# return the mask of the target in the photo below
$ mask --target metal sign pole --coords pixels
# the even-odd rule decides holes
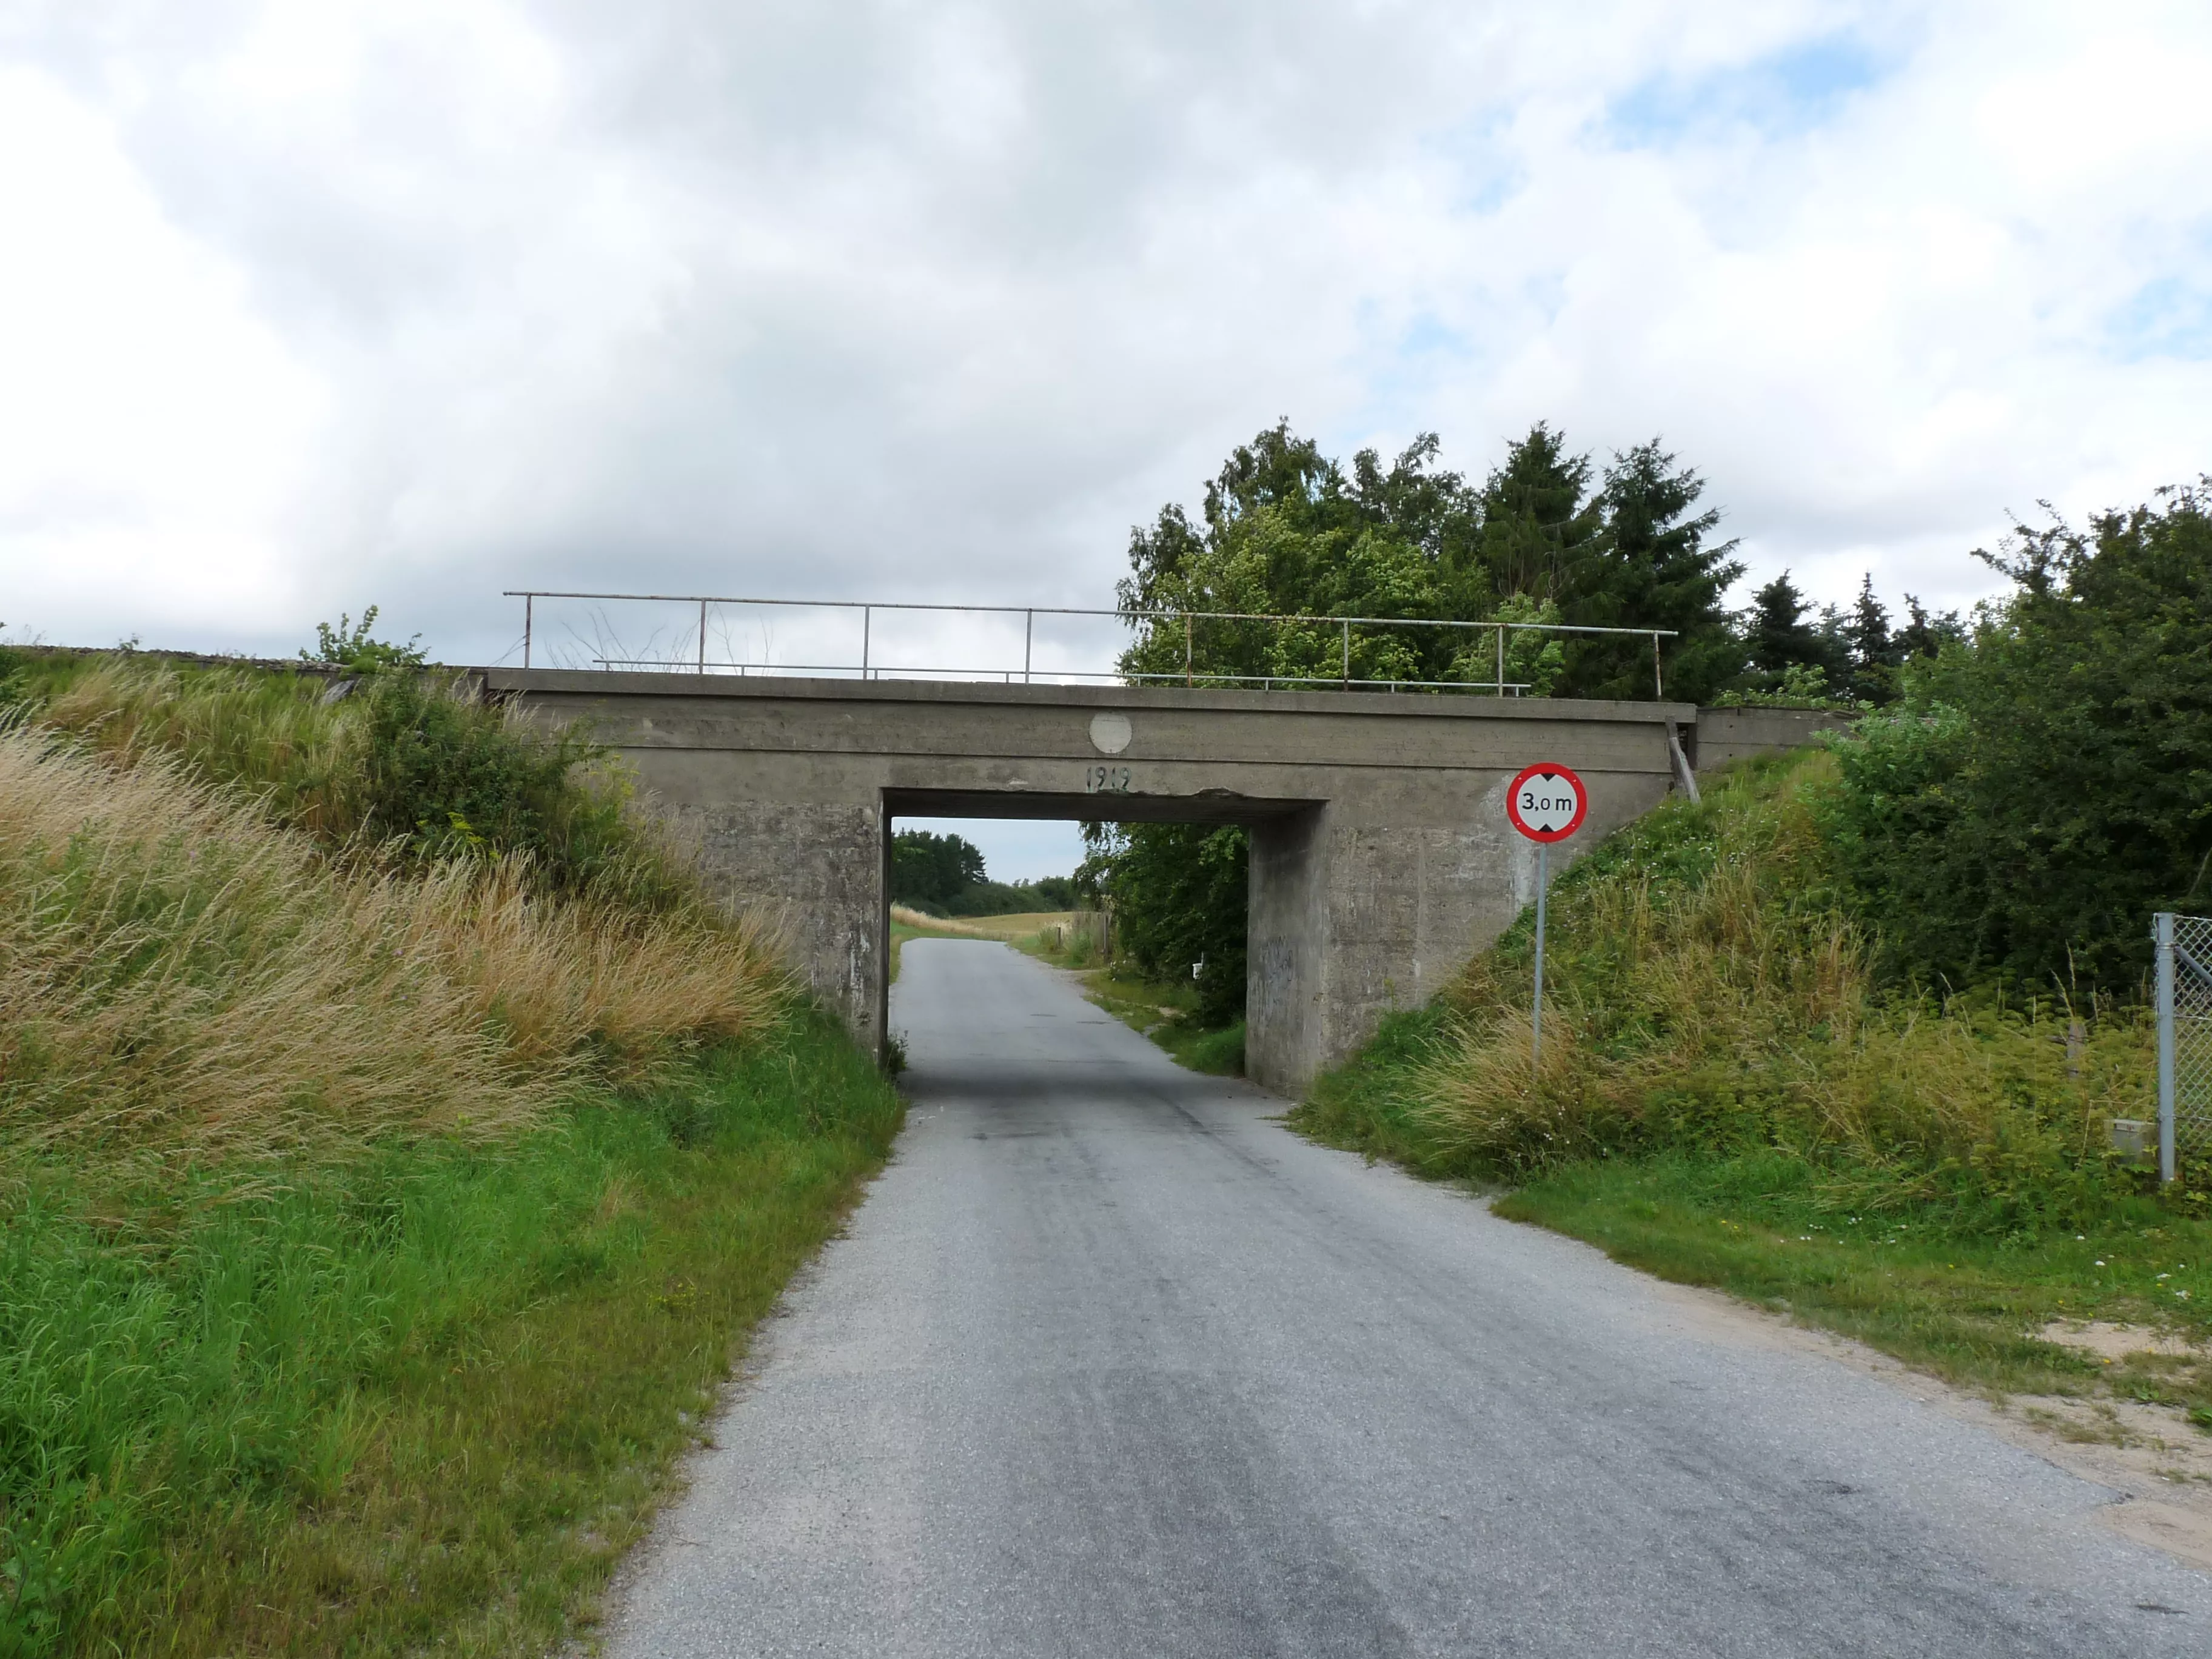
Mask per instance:
[[[2175,954],[2175,914],[2154,913],[2154,933],[2155,945],[2155,1000],[2159,1154],[2161,1184],[2171,1183],[2176,1179]]]
[[[1532,1005],[1532,1069],[1540,1071],[1540,1016],[1543,989],[1547,908],[1548,842],[1539,842],[1537,862],[1538,891],[1536,898],[1534,999]]]
[[[1567,766],[1540,762],[1523,769],[1506,787],[1506,807],[1509,821],[1517,832],[1537,844],[1533,998],[1531,1012],[1531,1073],[1540,1075],[1544,966],[1547,917],[1549,843],[1571,838],[1582,827],[1589,810],[1589,794],[1582,779]]]

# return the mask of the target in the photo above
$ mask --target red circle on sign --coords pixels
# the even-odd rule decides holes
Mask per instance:
[[[1588,790],[1577,774],[1562,764],[1542,763],[1527,767],[1511,781],[1506,806],[1512,826],[1522,836],[1542,843],[1565,840],[1580,828],[1588,812]]]

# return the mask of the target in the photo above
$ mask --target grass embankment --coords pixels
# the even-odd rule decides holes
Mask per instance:
[[[574,741],[534,738],[404,676],[328,703],[320,682],[283,674],[46,660],[11,677],[20,724],[0,738],[0,1653],[542,1651],[580,1612],[645,1518],[743,1336],[884,1157],[900,1112],[895,1095],[835,1029],[796,1000],[756,939],[702,899]]]
[[[1776,1304],[1961,1382],[2013,1389],[2079,1389],[2108,1368],[2034,1335],[2049,1320],[2110,1320],[2155,1327],[2201,1344],[2212,1336],[2212,1235],[2196,1169],[2185,1194],[2166,1198],[2109,1152],[2108,1119],[2152,1116],[2153,1036],[2139,1009],[2046,993],[1936,998],[1880,986],[1869,971],[1869,945],[1840,903],[1821,823],[1834,763],[1820,752],[1754,766],[1714,782],[1702,806],[1675,799],[1610,839],[1558,881],[1550,908],[1543,1066],[1532,1071],[1528,1049],[1530,919],[1524,916],[1437,1006],[1393,1018],[1355,1063],[1324,1079],[1291,1121],[1316,1138],[1397,1160],[1422,1173],[1512,1188],[1499,1211],[1574,1233],[1647,1270]],[[2212,1363],[2133,1362],[2118,1380],[2129,1391],[2212,1415]]]

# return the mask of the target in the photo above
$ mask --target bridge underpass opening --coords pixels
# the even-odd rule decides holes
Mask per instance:
[[[900,831],[917,828],[940,834],[986,822],[1191,825],[1207,830],[1231,826],[1245,830],[1251,851],[1243,902],[1245,970],[1237,1006],[1238,1016],[1249,1021],[1255,997],[1253,965],[1259,958],[1255,920],[1265,916],[1275,929],[1308,912],[1303,896],[1275,890],[1297,866],[1261,854],[1280,841],[1284,821],[1318,812],[1316,803],[1260,800],[1218,795],[1176,808],[1172,803],[1133,799],[1125,810],[1112,793],[1088,794],[1080,799],[1024,797],[992,800],[967,792],[950,798],[928,791],[901,791],[887,795],[884,819],[885,881],[884,951],[889,958],[896,842]],[[879,1020],[889,1031],[890,975],[885,974]],[[1293,941],[1289,954],[1301,955]]]

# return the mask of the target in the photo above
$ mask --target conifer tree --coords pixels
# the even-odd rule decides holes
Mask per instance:
[[[1841,617],[1832,610],[1812,622],[1809,605],[1786,570],[1757,591],[1743,623],[1748,665],[1769,684],[1778,684],[1794,666],[1820,669],[1827,684],[1835,685],[1848,668],[1848,648],[1840,638]]]
[[[1480,495],[1480,557],[1499,598],[1520,592],[1540,602],[1561,598],[1597,546],[1603,530],[1602,507],[1589,496],[1590,463],[1588,456],[1568,455],[1564,436],[1540,420],[1526,437],[1510,447],[1504,464],[1491,474]]]
[[[1704,481],[1654,440],[1613,458],[1596,500],[1604,519],[1603,533],[1584,559],[1561,611],[1564,621],[1585,626],[1658,628],[1674,630],[1662,644],[1665,694],[1671,698],[1702,701],[1741,678],[1744,655],[1722,600],[1726,589],[1744,572],[1732,541],[1707,544],[1721,518],[1717,508],[1692,513],[1704,491]],[[1560,694],[1583,697],[1639,698],[1653,695],[1651,644],[1646,638],[1571,638]]]
[[[1888,611],[1874,593],[1870,572],[1863,574],[1862,586],[1841,630],[1849,650],[1849,675],[1844,690],[1851,699],[1880,704],[1888,702],[1895,693],[1895,671],[1899,659],[1894,647]]]

